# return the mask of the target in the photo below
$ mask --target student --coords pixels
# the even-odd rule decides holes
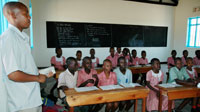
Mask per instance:
[[[99,75],[98,73],[99,81],[98,87],[99,86],[103,86],[112,85],[116,85],[117,83],[117,78],[115,73],[113,72],[111,72],[112,66],[112,62],[110,60],[106,59],[103,61],[103,73],[102,71]],[[111,103],[107,103],[106,105],[105,112],[111,112],[109,111],[114,112],[115,112],[115,111],[118,107],[118,102],[113,102]]]
[[[170,68],[175,66],[175,62],[174,61],[176,58],[176,54],[177,54],[176,50],[172,50],[171,53],[172,57],[168,57],[167,61],[168,67],[169,70]]]
[[[57,88],[59,88],[60,92],[60,99],[61,97],[64,101],[65,100],[65,96],[64,91],[70,88],[75,88],[77,83],[78,71],[77,72],[78,66],[78,64],[75,58],[71,57],[67,58],[66,62],[67,68],[64,72],[60,73],[58,80],[58,84]]]
[[[78,72],[77,87],[86,87],[93,86],[97,86],[98,84],[99,78],[98,80],[96,69],[95,71],[92,67],[92,62],[90,57],[84,57],[83,59],[83,63],[82,67],[84,67]]]
[[[127,65],[132,66],[137,66],[139,63],[139,58],[137,56],[137,52],[134,48],[131,53],[132,53],[132,62],[128,62],[130,63]],[[134,74],[133,72],[133,82],[136,83],[139,77],[139,74]]]
[[[200,65],[200,50],[197,50],[195,51],[196,57],[193,58],[194,65]]]
[[[185,68],[183,67],[182,66],[181,58],[176,58],[175,61],[175,67],[172,67],[169,72],[169,78],[168,83],[175,83],[183,85],[187,85],[192,86],[196,85],[196,82],[192,81],[192,80],[187,73]],[[178,108],[176,108],[176,112],[177,110],[178,112],[183,108],[184,102],[183,100],[183,103],[180,104]],[[194,112],[193,110],[192,112]]]
[[[81,60],[82,56],[82,53],[79,49],[76,53],[76,58],[78,65],[79,68],[83,67],[82,66],[82,58]]]
[[[141,54],[141,56],[143,57],[139,58],[139,63],[138,61],[139,65],[147,65],[148,63],[148,59],[146,57],[146,51],[142,51]],[[144,73],[142,73],[141,81],[140,84],[142,85],[144,81],[145,86],[146,84],[146,74]]]
[[[110,57],[109,55],[106,59],[110,60],[112,62],[112,66],[113,68],[117,67],[117,61],[118,57],[115,55],[115,51],[114,47],[110,47]]]
[[[51,59],[51,65],[55,67],[56,70],[65,70],[65,57],[62,56],[62,49],[59,47],[58,46],[55,50],[56,54],[56,56],[53,56]]]
[[[130,55],[130,50],[128,48],[124,48],[122,52],[122,56],[125,57],[127,63],[132,62],[131,53]]]
[[[10,24],[9,25],[8,29],[2,34],[0,48],[2,48],[1,51],[1,55],[0,64],[2,64],[1,68],[0,69],[2,73],[1,75],[6,78],[5,79],[5,84],[7,92],[8,100],[7,99],[8,107],[8,112],[14,112],[18,111],[29,112],[41,112],[42,110],[41,106],[42,102],[40,92],[40,87],[39,83],[43,83],[46,81],[47,75],[39,74],[33,58],[31,54],[31,50],[29,44],[29,36],[22,31],[30,26],[30,18],[28,9],[25,5],[20,2],[8,2],[4,5],[3,12],[4,16],[5,16]],[[49,77],[53,76],[52,71],[48,76]],[[0,107],[0,111],[3,112],[1,109]]]
[[[150,89],[149,96],[148,94],[147,101],[147,111],[151,112],[152,111],[158,110],[159,98],[160,94],[159,90],[156,86],[156,85],[161,84],[164,78],[164,74],[163,73],[160,69],[160,63],[159,59],[155,58],[154,57],[151,61],[152,70],[151,70],[147,72],[147,76],[146,81],[147,81],[147,85],[146,87]],[[168,98],[165,96],[163,96],[162,103],[162,111],[168,110]]]
[[[90,55],[92,56],[90,56],[92,63],[92,68],[99,67],[99,58],[97,57],[95,57],[95,50],[94,49],[90,49]]]
[[[184,67],[185,65],[186,67],[186,61],[188,54],[188,52],[189,51],[185,50],[183,52],[183,57],[181,59]]]
[[[126,57],[119,57],[118,60],[118,64],[119,68],[118,66],[114,71],[115,72],[117,76],[117,80],[118,84],[131,83],[132,83],[132,72],[127,68],[127,64],[125,58]],[[120,102],[119,107],[119,111],[122,112],[128,112],[128,111],[131,107],[133,104],[129,99],[128,101],[124,101]]]
[[[121,47],[117,47],[117,53],[116,51],[115,56],[119,57],[118,58],[122,56],[121,51]]]

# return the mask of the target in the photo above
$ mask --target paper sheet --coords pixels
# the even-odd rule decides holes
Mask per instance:
[[[90,86],[92,87],[82,87],[76,88],[74,89],[78,92],[82,92],[91,91],[97,90],[99,89],[95,86]]]
[[[181,87],[183,85],[175,84],[167,83],[165,84],[159,84],[159,86],[166,88],[172,88],[177,87]]]
[[[39,72],[40,74],[44,74],[47,75],[51,72],[53,72],[53,74],[57,73],[55,72],[55,68],[52,66],[53,67],[49,67],[44,69],[40,69]]]
[[[99,87],[103,90],[107,90],[118,89],[124,88],[119,85],[109,85],[107,86],[101,86]]]
[[[140,84],[136,83],[122,83],[121,85],[126,88],[134,87],[138,86],[142,86]]]

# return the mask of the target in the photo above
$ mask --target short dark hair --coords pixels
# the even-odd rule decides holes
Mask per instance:
[[[157,58],[153,58],[151,61],[151,65],[152,65],[156,62],[154,61],[159,61],[159,62],[161,61]]]
[[[140,52],[142,53],[140,54],[146,53],[146,51],[144,50]]]
[[[171,56],[173,52],[177,53],[176,50],[172,50],[171,52]]]
[[[126,60],[125,57],[122,56],[118,58],[118,65],[120,61],[121,60],[123,60],[121,59]]]
[[[183,54],[186,52],[187,52],[189,51],[185,50],[184,49]]]
[[[73,57],[68,57],[66,60],[66,65],[67,67],[72,63],[70,62],[75,61],[77,60]]]
[[[91,60],[91,58],[87,56],[83,58],[83,63],[87,60]]]
[[[56,47],[55,49],[55,53],[56,52],[60,49],[62,48],[60,47]]]
[[[178,57],[175,59],[175,63],[176,65],[177,61],[181,61],[181,59],[182,58]]]
[[[106,62],[110,62],[112,65],[112,63],[109,59],[105,59],[103,62],[103,64]]]
[[[78,50],[76,53],[76,54],[81,53],[82,55],[82,51]]]

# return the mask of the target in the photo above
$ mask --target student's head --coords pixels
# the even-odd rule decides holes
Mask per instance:
[[[125,69],[127,64],[126,61],[125,57],[119,57],[118,60],[118,64],[120,68]]]
[[[187,67],[192,68],[193,64],[193,59],[190,57],[189,57],[186,59]]]
[[[146,51],[143,50],[141,53],[142,58],[146,58]]]
[[[135,57],[137,56],[137,52],[134,48],[132,51],[132,56]]]
[[[172,57],[176,57],[177,53],[176,50],[172,50],[171,53]]]
[[[120,55],[121,51],[121,47],[117,47],[117,51]]]
[[[110,55],[113,56],[114,56],[115,51],[114,47],[110,47]]]
[[[122,52],[124,57],[125,56],[126,56],[128,52],[127,48],[124,48]]]
[[[91,57],[95,56],[95,50],[94,49],[90,49],[90,53]]]
[[[200,58],[200,50],[197,50],[195,51],[196,57]]]
[[[87,56],[83,58],[83,60],[82,64],[85,69],[91,69],[92,67],[92,62],[90,57]]]
[[[183,51],[183,56],[186,57],[188,56],[188,51],[186,50]]]
[[[103,67],[104,71],[110,72],[112,68],[112,62],[110,60],[106,59],[103,61]]]
[[[77,71],[78,67],[78,65],[77,61],[74,57],[70,57],[66,59],[66,63],[67,67],[69,70],[70,71],[75,71],[73,72]]]
[[[78,60],[81,60],[82,54],[82,53],[79,49],[76,53],[76,56]]]
[[[181,58],[177,57],[175,60],[175,66],[179,69],[183,68],[182,67],[182,63]]]
[[[19,2],[8,2],[4,5],[3,9],[3,13],[4,15],[7,19],[9,23],[15,26],[21,31],[24,29],[28,28],[30,24],[30,22],[31,16],[30,18],[28,9],[23,3]]]
[[[151,61],[151,65],[154,70],[160,70],[160,63],[159,59],[155,58],[154,57]]]
[[[57,55],[57,57],[61,57],[62,55],[62,49],[60,47],[56,47],[55,51]]]

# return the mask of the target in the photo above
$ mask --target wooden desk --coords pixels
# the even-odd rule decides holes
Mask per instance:
[[[150,66],[145,66],[141,67],[143,66],[135,67],[137,66],[131,66],[133,67],[128,67],[132,72],[132,74],[135,74],[146,73],[150,70],[153,68]],[[96,70],[98,74],[102,72],[104,70],[101,68],[95,68],[95,70]],[[56,78],[58,79],[60,73],[64,71],[56,71]]]
[[[74,111],[74,107],[77,106],[88,105],[104,103],[120,101],[129,100],[135,99],[135,102],[134,107],[135,105],[134,111],[136,112],[137,110],[137,99],[141,99],[143,100],[142,107],[142,112],[145,112],[146,104],[146,98],[149,92],[149,91],[147,88],[143,87],[136,87],[134,88],[126,88],[122,89],[110,90],[104,91],[100,89],[101,90],[86,92],[77,92],[73,89],[66,90],[65,93],[67,97],[66,96],[66,101],[67,101],[70,107],[70,112],[72,112]]]
[[[161,93],[159,100],[159,112],[162,112],[162,95],[168,96],[168,112],[171,112],[172,110],[172,101],[178,99],[191,98],[195,97],[199,97],[200,95],[200,88],[188,86],[179,87],[171,88],[165,88],[158,86],[158,87],[160,91],[160,95]]]

